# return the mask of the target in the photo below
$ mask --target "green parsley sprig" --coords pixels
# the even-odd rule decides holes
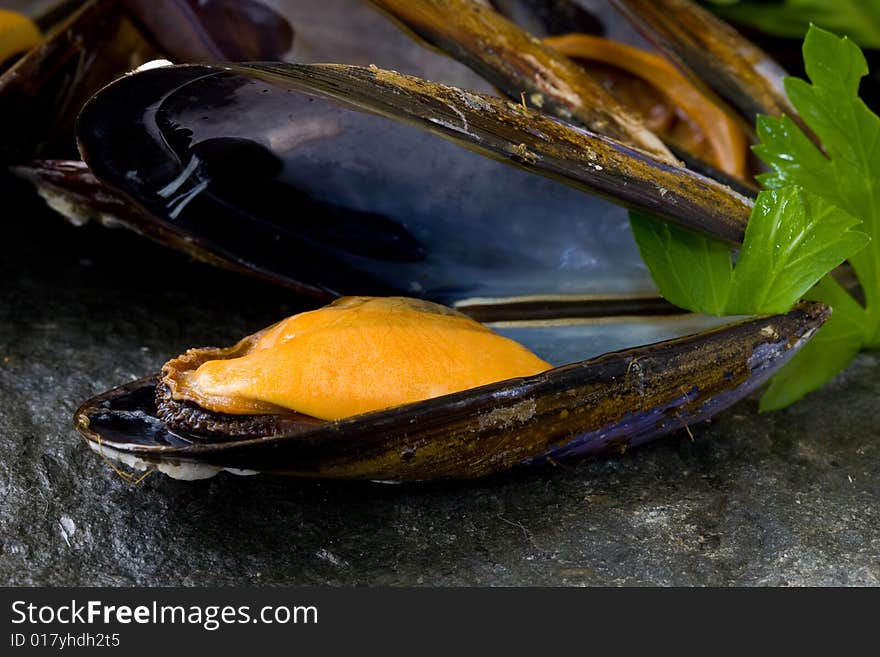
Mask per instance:
[[[807,125],[822,142],[823,153],[790,117],[758,117],[757,131],[761,143],[753,149],[772,171],[758,177],[765,189],[759,194],[736,263],[730,247],[698,233],[632,212],[631,223],[641,253],[662,295],[681,308],[714,315],[763,314],[785,312],[803,297],[828,303],[835,311],[826,325],[776,376],[761,401],[762,411],[782,408],[821,386],[844,369],[862,348],[880,348],[880,119],[858,97],[859,81],[869,72],[864,56],[854,41],[811,26],[802,48],[810,83],[792,77],[784,80],[788,97]],[[862,306],[828,272],[849,259],[864,293],[867,305]]]

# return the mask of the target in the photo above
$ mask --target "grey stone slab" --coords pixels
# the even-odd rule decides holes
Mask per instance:
[[[626,455],[567,463],[555,468],[515,471],[476,482],[397,486],[222,475],[207,481],[183,483],[156,474],[133,488],[83,445],[70,424],[76,405],[95,393],[156,370],[166,358],[194,345],[224,344],[303,307],[302,299],[193,262],[123,231],[67,226],[20,188],[4,189],[5,204],[0,272],[0,584],[39,585],[302,585],[535,585],[679,584],[690,585],[880,584],[880,432],[876,420],[880,387],[880,362],[875,355],[861,355],[851,369],[818,394],[784,412],[758,415],[756,400],[748,400],[689,434],[682,432]]]

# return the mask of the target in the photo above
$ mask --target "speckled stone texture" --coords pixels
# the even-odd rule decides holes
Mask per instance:
[[[880,432],[876,420],[880,390],[880,360],[863,354],[848,372],[818,394],[784,412],[759,416],[751,399],[694,430],[693,441],[683,432],[620,457],[566,463],[556,468],[517,471],[475,482],[406,486],[305,481],[261,476],[242,478],[224,474],[205,482],[183,483],[156,474],[133,488],[83,445],[71,425],[72,412],[86,397],[158,369],[164,360],[190,346],[229,343],[306,305],[289,294],[195,263],[129,233],[92,226],[73,228],[43,208],[27,189],[4,180],[0,286],[0,584],[51,585],[536,585],[676,584],[681,585],[880,584]]]

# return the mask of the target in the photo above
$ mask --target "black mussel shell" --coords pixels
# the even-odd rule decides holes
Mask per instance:
[[[345,65],[237,65],[235,72],[206,67],[170,67],[129,76],[105,89],[86,106],[79,120],[80,151],[96,178],[132,201],[146,219],[178,244],[324,298],[345,294],[403,294],[451,303],[474,297],[500,298],[541,295],[650,294],[654,288],[634,246],[624,211],[577,190],[599,191],[634,206],[664,214],[734,242],[741,236],[752,202],[728,188],[677,167],[664,165],[613,142],[501,100],[384,71]]]

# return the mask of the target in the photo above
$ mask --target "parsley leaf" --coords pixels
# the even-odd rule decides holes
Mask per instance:
[[[772,314],[787,312],[824,276],[847,259],[864,248],[870,239],[866,234],[852,230],[862,222],[828,202],[797,186],[760,193],[745,233],[745,239],[733,275],[729,297],[724,309],[727,315],[762,313]]]
[[[832,31],[848,34],[865,48],[880,48],[880,0],[788,0],[772,3],[758,1],[742,2],[727,0],[712,0],[715,5],[714,11],[725,19],[744,25],[749,25],[776,36],[802,38],[807,34],[810,24],[814,23]]]
[[[808,193],[798,186],[759,193],[746,233],[736,267],[732,267],[732,254],[729,246],[685,228],[672,225],[649,216],[631,213],[631,224],[642,256],[663,296],[675,305],[696,312],[715,315],[768,314],[786,312],[825,275],[867,244],[868,236],[853,229],[860,221],[821,198]]]
[[[711,239],[695,231],[642,214],[630,212],[630,221],[640,253],[663,297],[676,306],[713,315],[723,315],[729,292],[733,271],[730,247],[722,242]]]

